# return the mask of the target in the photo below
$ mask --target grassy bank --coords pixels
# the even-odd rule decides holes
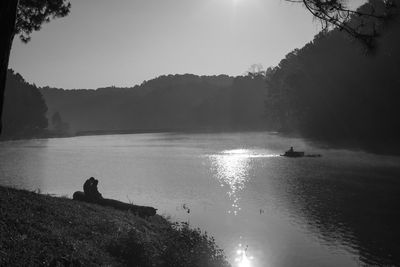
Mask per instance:
[[[0,266],[170,266],[229,266],[222,252],[215,244],[213,238],[201,233],[199,229],[192,229],[185,223],[172,223],[161,216],[157,215],[147,219],[140,218],[131,213],[91,204],[26,191],[0,187]]]

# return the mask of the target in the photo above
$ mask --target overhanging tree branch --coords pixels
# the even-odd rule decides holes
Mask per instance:
[[[395,6],[395,0],[374,1],[374,3],[368,2],[355,11],[347,7],[343,0],[285,0],[290,2],[303,4],[308,11],[316,18],[319,20],[324,31],[327,31],[334,28],[344,31],[353,37],[361,41],[370,48],[373,46],[373,40],[379,34],[377,29],[380,24],[391,16],[391,11]]]

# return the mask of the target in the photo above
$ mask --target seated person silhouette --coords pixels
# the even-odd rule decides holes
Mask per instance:
[[[98,185],[98,180],[93,177],[91,177],[87,180],[86,180],[83,186],[84,193],[86,198],[90,201],[96,202],[98,200],[102,199],[102,195],[99,192],[97,187]]]
[[[97,188],[99,181],[96,179],[94,179],[93,186],[92,188],[93,192],[92,192],[95,198],[97,199],[101,199],[103,198],[101,194],[98,190],[98,186]]]
[[[120,210],[128,210],[133,212],[139,216],[144,218],[155,215],[157,210],[156,208],[145,206],[140,206],[126,203],[116,200],[104,198],[102,196],[98,190],[98,185],[99,181],[93,177],[88,178],[83,185],[84,192],[78,191],[74,192],[73,199],[76,200],[88,202],[104,206],[108,206]]]
[[[93,178],[95,177],[91,177],[87,180],[86,180],[83,186],[83,188],[85,195],[90,195],[91,193],[91,188],[95,179]]]

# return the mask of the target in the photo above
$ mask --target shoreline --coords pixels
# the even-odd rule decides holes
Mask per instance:
[[[114,135],[144,134],[169,133],[193,134],[214,133],[228,133],[251,132],[267,132],[271,134],[278,133],[264,129],[257,128],[239,129],[207,129],[170,129],[164,128],[166,129],[147,129],[125,130],[101,130],[79,131],[74,134],[66,134],[62,135],[46,134],[33,136],[17,137],[6,137],[0,136],[0,142],[15,141],[31,140],[42,139],[65,138],[69,138],[85,136],[91,136]]]
[[[0,186],[0,266],[129,266],[226,266],[230,266],[225,257],[222,250],[217,247],[212,238],[204,233],[199,229],[193,229],[186,223],[174,223],[159,215],[152,216],[146,219],[141,218],[128,211],[121,211],[110,207],[106,207],[62,197],[56,197],[23,190]]]
[[[322,138],[309,136],[310,137],[303,136],[295,132],[277,131],[258,128],[236,129],[212,129],[208,128],[194,129],[146,129],[124,130],[104,130],[80,131],[72,135],[63,135],[45,134],[32,137],[0,137],[0,142],[21,141],[46,139],[61,138],[68,138],[88,136],[118,135],[141,134],[154,134],[158,133],[179,134],[216,134],[233,133],[264,132],[273,135],[278,135],[284,138],[300,138],[314,145],[319,148],[326,149],[340,149],[356,151],[361,151],[372,154],[387,156],[400,156],[400,145],[384,144],[378,144],[371,142],[371,144],[365,145],[368,141],[352,140],[326,139]]]

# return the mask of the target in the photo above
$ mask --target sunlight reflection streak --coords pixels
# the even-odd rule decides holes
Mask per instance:
[[[254,151],[246,149],[234,149],[232,150],[227,150],[209,156],[211,163],[212,169],[216,178],[222,187],[227,186],[227,195],[232,203],[228,213],[232,214],[236,216],[241,209],[239,204],[240,198],[239,193],[244,190],[251,176],[249,173],[251,166],[252,160],[256,158],[279,157],[279,155],[273,154],[257,153]],[[248,247],[244,248],[239,243],[239,247],[236,251],[235,264],[234,266],[241,267],[251,267],[254,265],[253,261],[254,257],[248,256],[247,251]]]
[[[216,176],[222,186],[227,185],[229,188],[227,193],[229,198],[232,202],[232,210],[229,210],[228,213],[233,213],[235,216],[240,209],[238,204],[239,200],[238,192],[244,189],[246,183],[248,179],[248,174],[250,159],[245,153],[240,153],[240,150],[236,150],[231,153],[227,153],[227,150],[218,155],[214,155],[211,157],[213,165],[216,171]]]
[[[247,254],[247,246],[243,249],[241,244],[239,244],[239,248],[237,251],[237,256],[235,259],[235,263],[237,263],[237,266],[240,267],[250,267],[252,266],[251,262],[253,259],[253,257],[251,255],[250,258]]]
[[[227,185],[228,187],[227,195],[232,202],[231,208],[233,208],[227,212],[236,215],[241,209],[239,206],[239,192],[244,190],[245,186],[249,179],[249,173],[251,160],[254,158],[277,157],[280,155],[270,154],[260,154],[248,149],[234,149],[232,150],[226,150],[210,156],[212,162],[212,166],[216,177],[222,187]]]

